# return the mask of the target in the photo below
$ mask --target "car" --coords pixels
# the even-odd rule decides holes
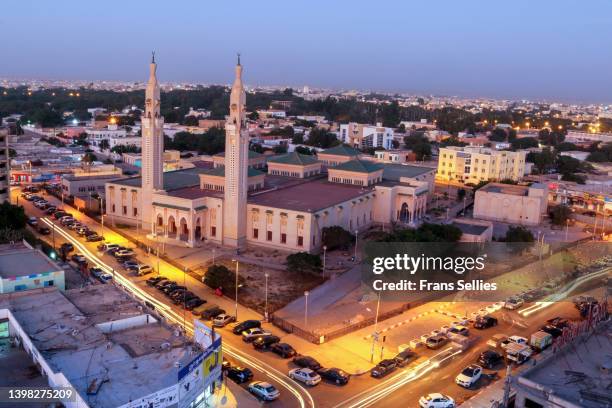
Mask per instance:
[[[86,232],[91,231],[86,226],[82,226],[75,229],[77,235],[81,236],[85,236],[86,234]]]
[[[518,336],[514,335],[516,336],[511,336],[509,337],[505,340],[501,342],[500,346],[503,350],[507,348],[509,344],[514,343],[520,345],[526,345],[528,344],[528,340],[526,338]]]
[[[81,254],[74,254],[71,256],[71,260],[76,263],[79,264],[83,264],[87,262],[86,258]]]
[[[38,225],[38,219],[35,217],[29,217],[27,220],[27,224],[34,227]]]
[[[67,212],[59,210],[54,213],[54,215],[53,215],[56,220],[59,220],[64,217],[70,215]]]
[[[52,206],[50,206],[46,208],[45,212],[47,215],[51,215],[55,213],[57,211],[56,207]]]
[[[562,335],[563,334],[563,330],[555,326],[549,324],[541,327],[540,330],[549,334],[554,338],[556,338]]]
[[[116,258],[128,258],[134,256],[134,251],[130,249],[121,249],[113,253],[113,256]]]
[[[248,329],[242,332],[242,340],[247,343],[252,342],[256,339],[263,336],[271,335],[271,333],[264,329],[259,327],[254,328]]]
[[[504,306],[503,306],[505,309],[512,310],[518,309],[520,307],[524,304],[523,300],[519,298],[511,297],[505,301]]]
[[[228,324],[234,321],[235,321],[235,317],[224,313],[221,313],[212,319],[212,325],[216,327],[224,327]]]
[[[497,326],[498,322],[497,318],[494,317],[489,315],[485,315],[480,317],[476,319],[473,325],[474,329],[484,329],[492,327]]]
[[[149,274],[153,272],[153,268],[150,266],[145,264],[141,264],[137,266],[135,270],[137,276],[143,276]]]
[[[322,368],[321,364],[315,359],[314,358],[309,356],[299,355],[300,356],[295,356],[292,361],[296,365],[300,367],[310,368],[311,369],[317,371]]]
[[[397,354],[394,358],[398,367],[402,367],[406,366],[409,362],[417,358],[417,354],[411,350],[407,349]]]
[[[105,272],[100,268],[96,267],[92,267],[89,269],[89,273],[96,278],[98,278]]]
[[[570,326],[570,322],[566,319],[560,317],[557,317],[547,320],[547,323],[557,328],[562,330],[562,329]],[[596,304],[599,302],[596,300],[594,300],[594,304]]]
[[[372,369],[370,373],[372,377],[377,378],[381,378],[387,375],[396,369],[397,365],[396,361],[393,359],[386,359],[381,361]]]
[[[256,381],[249,384],[247,388],[250,393],[254,395],[258,398],[268,401],[272,401],[280,397],[280,393],[274,386],[269,383],[260,381]]]
[[[426,347],[430,349],[438,349],[444,345],[449,341],[448,337],[447,337],[443,335],[442,335],[437,336],[428,338],[426,342],[425,343]]]
[[[202,319],[207,320],[213,319],[218,316],[226,313],[225,310],[215,305],[210,305],[212,306],[208,308],[203,311],[202,311],[201,315],[200,315]]]
[[[479,381],[482,375],[483,370],[481,366],[474,364],[472,364],[462,370],[460,374],[455,378],[455,383],[461,386],[466,388],[470,388]]]
[[[148,286],[154,286],[154,285],[163,281],[168,280],[168,279],[162,276],[158,276],[156,277],[147,278],[146,283]]]
[[[105,272],[102,271],[97,277],[100,282],[103,283],[108,283],[106,282],[112,281],[113,277],[114,276],[109,273]]]
[[[347,384],[350,378],[350,375],[342,370],[337,368],[320,368],[317,372],[321,377],[321,378],[338,385],[343,385]]]
[[[226,376],[235,382],[239,384],[246,382],[252,379],[253,375],[252,371],[248,368],[237,366],[230,366],[226,368]]]
[[[65,216],[61,218],[60,219],[60,223],[65,226],[73,223],[77,221],[71,216]]]
[[[242,334],[242,332],[248,329],[253,328],[261,327],[261,322],[258,320],[246,320],[242,322],[235,325],[232,330],[233,334]]]
[[[450,328],[446,334],[447,334],[447,336],[457,335],[461,335],[467,337],[469,334],[469,330],[467,327],[463,326],[454,326]]]
[[[75,220],[76,221],[66,224],[67,229],[75,230],[75,231],[85,226],[79,222]]]
[[[186,301],[183,306],[184,306],[185,310],[192,310],[199,306],[204,304],[207,301],[196,296]]]
[[[126,261],[121,263],[121,265],[123,268],[129,270],[138,267],[139,263],[138,261],[134,260],[128,260]]]
[[[86,241],[90,242],[94,242],[103,241],[104,239],[104,238],[96,233],[91,235],[86,235]]]
[[[466,327],[469,323],[469,319],[457,316],[454,317],[460,320],[452,322],[450,326],[453,327],[462,326]]]
[[[187,288],[174,282],[170,283],[171,284],[166,285],[162,288],[162,292],[167,295],[169,296],[174,292],[178,290],[183,290]]]
[[[164,288],[169,285],[176,285],[176,282],[166,279],[167,280],[163,280],[154,285],[155,287],[161,291]]]
[[[43,235],[47,235],[51,234],[51,229],[47,227],[43,226],[39,226],[38,228],[38,232]]]
[[[118,244],[110,243],[105,243],[97,246],[97,248],[99,251],[108,252],[113,249],[118,248],[119,246]]]
[[[423,396],[419,399],[419,408],[455,408],[455,403],[453,399],[449,396],[439,393],[430,393],[430,394]]]
[[[498,348],[502,346],[502,345],[508,338],[508,336],[500,333],[493,336],[486,342],[487,346],[494,348]]]
[[[504,358],[502,354],[494,350],[484,350],[480,355],[478,359],[478,364],[486,368],[492,369],[493,368],[503,361]]]
[[[253,341],[253,347],[258,350],[267,350],[272,344],[280,342],[280,338],[274,335],[264,335],[266,336],[259,337]]]
[[[127,249],[127,248],[117,245],[119,246],[109,248],[106,252],[107,253],[114,256],[115,253],[121,250],[123,250]]]
[[[60,250],[65,253],[68,253],[74,251],[74,247],[71,243],[67,242],[65,243],[64,243],[60,246]]]
[[[321,376],[316,372],[308,368],[294,368],[289,371],[288,376],[294,380],[302,382],[307,385],[311,386],[315,386],[321,382]]]
[[[290,345],[286,343],[275,343],[270,346],[270,351],[271,351],[276,354],[283,358],[290,358],[296,355],[297,353],[295,349]]]

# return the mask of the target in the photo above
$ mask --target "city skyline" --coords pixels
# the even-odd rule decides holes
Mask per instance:
[[[15,38],[0,66],[0,76],[21,78],[144,81],[140,68],[154,48],[160,63],[160,82],[229,83],[227,73],[239,50],[249,65],[244,77],[247,84],[369,90],[373,91],[521,100],[525,99],[588,103],[610,103],[606,91],[612,84],[608,74],[612,61],[602,50],[611,30],[609,13],[598,13],[572,8],[572,2],[566,1],[549,10],[549,4],[528,5],[525,1],[514,4],[512,9],[497,10],[483,7],[484,3],[463,4],[461,10],[469,18],[455,19],[459,5],[448,4],[439,9],[419,5],[399,6],[392,14],[387,7],[364,5],[351,10],[336,6],[323,9],[314,3],[294,14],[273,6],[262,9],[244,3],[245,13],[234,14],[229,6],[205,7],[192,3],[173,10],[144,9],[141,3],[121,5],[115,2],[90,6],[86,11],[79,7],[63,7],[61,14],[46,4],[30,7],[35,2],[9,3],[0,22],[7,35],[23,23],[23,16],[27,14],[28,32]],[[40,41],[41,35],[68,44],[50,48],[48,42]],[[364,31],[373,22],[377,29]],[[602,9],[611,6],[599,1]],[[143,42],[138,33],[147,33]],[[157,29],[147,31],[150,24]]]

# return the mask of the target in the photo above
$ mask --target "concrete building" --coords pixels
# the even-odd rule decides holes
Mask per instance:
[[[9,141],[8,130],[5,128],[0,128],[0,204],[5,201],[9,200],[10,186],[10,168],[9,145]]]
[[[394,130],[391,128],[383,127],[381,123],[377,123],[376,126],[351,122],[350,123],[340,125],[339,139],[344,143],[356,148],[362,149],[371,148],[379,148],[388,149],[392,148],[392,143],[394,134]]]
[[[268,174],[301,178],[311,177],[320,174],[322,166],[320,162],[313,156],[300,154],[296,152],[283,155],[272,157],[267,160],[268,168]]]
[[[440,148],[438,167],[436,178],[441,181],[456,181],[477,184],[482,181],[500,181],[508,179],[516,181],[520,181],[525,174],[525,164],[527,151],[523,150],[517,151],[501,151],[487,148],[475,147],[460,147],[452,146],[450,147]]]
[[[207,343],[196,336],[195,343],[177,333],[175,328],[168,326],[154,311],[112,285],[96,285],[62,292],[48,289],[41,289],[27,293],[0,295],[0,322],[8,322],[8,335],[12,343],[26,351],[30,369],[35,365],[52,388],[73,387],[77,394],[73,401],[62,401],[67,408],[130,408],[157,407],[162,408],[203,406],[222,380],[221,365],[221,337],[217,334],[207,333],[212,341]],[[0,378],[9,375],[11,367],[0,365]],[[198,331],[206,327],[197,326]]]
[[[458,228],[462,231],[462,235],[459,242],[491,242],[493,235],[493,223],[488,221],[477,220],[465,218],[458,218],[453,220],[452,225]]]
[[[416,155],[410,150],[377,150],[374,155],[376,161],[383,163],[388,163],[401,164],[416,161]]]
[[[65,287],[64,271],[44,254],[40,251],[31,247],[26,241],[17,243],[0,245],[0,294],[23,291],[42,288],[55,287],[63,291]]]
[[[105,194],[105,184],[111,180],[115,180],[121,175],[113,174],[81,174],[79,175],[73,174],[71,175],[64,175],[61,179],[61,188],[65,196],[82,197],[87,197],[95,193],[103,197]]]
[[[260,153],[250,150],[248,150],[248,166],[257,169],[261,169],[266,167],[266,156]],[[225,166],[226,161],[225,156],[225,152],[221,152],[216,154],[212,157],[214,167],[221,167]]]
[[[524,186],[495,183],[490,183],[476,191],[473,214],[474,218],[523,225],[540,225],[543,216],[546,212],[548,196],[548,188],[545,184],[535,183],[530,186]]]

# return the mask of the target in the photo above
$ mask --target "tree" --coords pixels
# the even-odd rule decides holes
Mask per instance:
[[[431,158],[431,145],[429,141],[423,132],[415,132],[408,136],[404,137],[404,143],[406,147],[412,151],[415,155],[417,160],[425,160]]]
[[[90,152],[88,152],[84,154],[82,158],[82,162],[89,163],[91,163],[98,160],[96,155]]]
[[[463,199],[466,195],[466,190],[462,188],[457,191],[457,201],[462,201]]]
[[[261,153],[260,154],[264,152],[263,146],[261,144],[257,143],[251,143],[249,146],[249,150],[259,153]]]
[[[88,137],[87,133],[83,132],[81,133],[80,133],[74,141],[74,142],[76,145],[85,146],[85,147],[89,146]]]
[[[383,105],[381,112],[383,126],[388,127],[395,127],[400,121],[400,110],[398,102],[395,100],[389,104]]]
[[[555,162],[555,155],[550,148],[545,148],[540,152],[529,152],[527,155],[526,160],[530,162],[534,163],[536,170],[539,174],[543,174],[552,168]]]
[[[307,273],[316,274],[321,273],[322,268],[322,264],[320,256],[312,254],[305,252],[299,252],[292,254],[288,255],[286,259],[287,263],[287,269],[294,272],[303,273]]]
[[[379,241],[386,242],[458,242],[462,235],[462,231],[457,227],[453,225],[425,223],[416,229],[412,228],[400,229],[394,231],[383,236]]]
[[[111,152],[118,154],[129,153],[139,153],[141,149],[136,146],[137,145],[133,145],[129,144],[131,145],[115,145],[112,149],[111,147]]]
[[[276,145],[273,150],[275,154],[282,154],[287,153],[287,146],[284,144],[278,144],[280,145]]]
[[[0,205],[0,227],[15,230],[21,229],[25,227],[27,219],[25,212],[23,207],[10,204],[7,200]]]
[[[329,227],[324,227],[322,230],[322,242],[327,248],[327,250],[343,249],[347,249],[353,241],[354,237],[350,232],[339,226],[333,226]]]
[[[338,145],[340,142],[337,138],[335,134],[321,128],[316,127],[311,130],[305,143],[306,144],[324,149]]]
[[[525,149],[533,147],[537,147],[539,146],[538,141],[536,138],[530,137],[526,137],[522,138],[516,139],[511,142],[512,148],[517,149]]]
[[[553,224],[558,225],[565,226],[566,222],[570,217],[572,212],[570,208],[566,205],[562,204],[553,207],[549,212],[549,215]]]
[[[247,118],[252,121],[257,121],[259,119],[259,115],[257,111],[253,111],[248,114]]]
[[[292,138],[292,144],[303,144],[304,142],[304,140],[303,133],[295,133]]]
[[[198,126],[199,123],[198,118],[192,115],[188,115],[190,116],[186,116],[183,121],[183,124],[187,126]]]
[[[574,144],[570,142],[561,142],[563,143],[559,143],[556,147],[556,150],[560,152],[565,151],[571,151],[578,150],[577,146]]]
[[[509,246],[512,252],[521,253],[532,245],[534,241],[534,237],[532,232],[526,228],[522,226],[509,226],[505,236],[504,240]]]
[[[231,293],[235,293],[235,285],[236,277],[235,273],[229,270],[226,266],[215,264],[208,267],[204,277],[204,283],[208,286],[213,289],[221,288],[225,291]],[[238,281],[239,286],[244,284],[245,281],[243,277],[239,275],[238,277]]]
[[[489,135],[489,140],[492,141],[501,142],[506,141],[508,135],[507,134],[505,130],[501,128],[495,128],[491,133],[490,137]]]
[[[304,146],[298,146],[293,150],[296,152],[300,154],[307,155],[313,155],[316,153],[314,149],[310,149]]]
[[[103,150],[107,150],[110,148],[110,144],[108,139],[102,139],[99,144],[99,146],[100,150],[105,151]]]

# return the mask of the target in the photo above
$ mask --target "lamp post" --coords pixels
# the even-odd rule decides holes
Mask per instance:
[[[378,336],[377,328],[379,312],[381,294],[379,290],[378,292],[377,303],[375,319],[374,332],[372,336],[373,339],[372,343],[371,352],[371,363],[373,362],[375,346]]]
[[[568,235],[569,223],[569,219],[570,218],[566,219],[566,225],[565,238],[565,242],[568,242]]]
[[[238,320],[238,286],[239,266],[239,262],[236,258],[236,260],[231,260],[236,263],[235,276],[235,318],[237,322]]]
[[[215,263],[215,253],[216,251],[214,247],[212,250],[212,265],[216,264]]]
[[[354,257],[354,261],[357,262],[357,253],[358,235],[358,230],[355,230],[355,246]]]
[[[268,321],[268,281],[269,275],[267,272],[264,274],[265,278],[265,307],[264,316],[266,321]]]
[[[326,253],[327,247],[325,244],[323,247],[323,278],[325,277],[326,263]]]
[[[102,237],[104,237],[104,219],[106,215],[107,214],[102,214],[101,217],[101,227]]]
[[[305,291],[304,293],[305,299],[305,311],[304,322],[305,330],[307,330],[308,326],[308,301],[309,291]]]

